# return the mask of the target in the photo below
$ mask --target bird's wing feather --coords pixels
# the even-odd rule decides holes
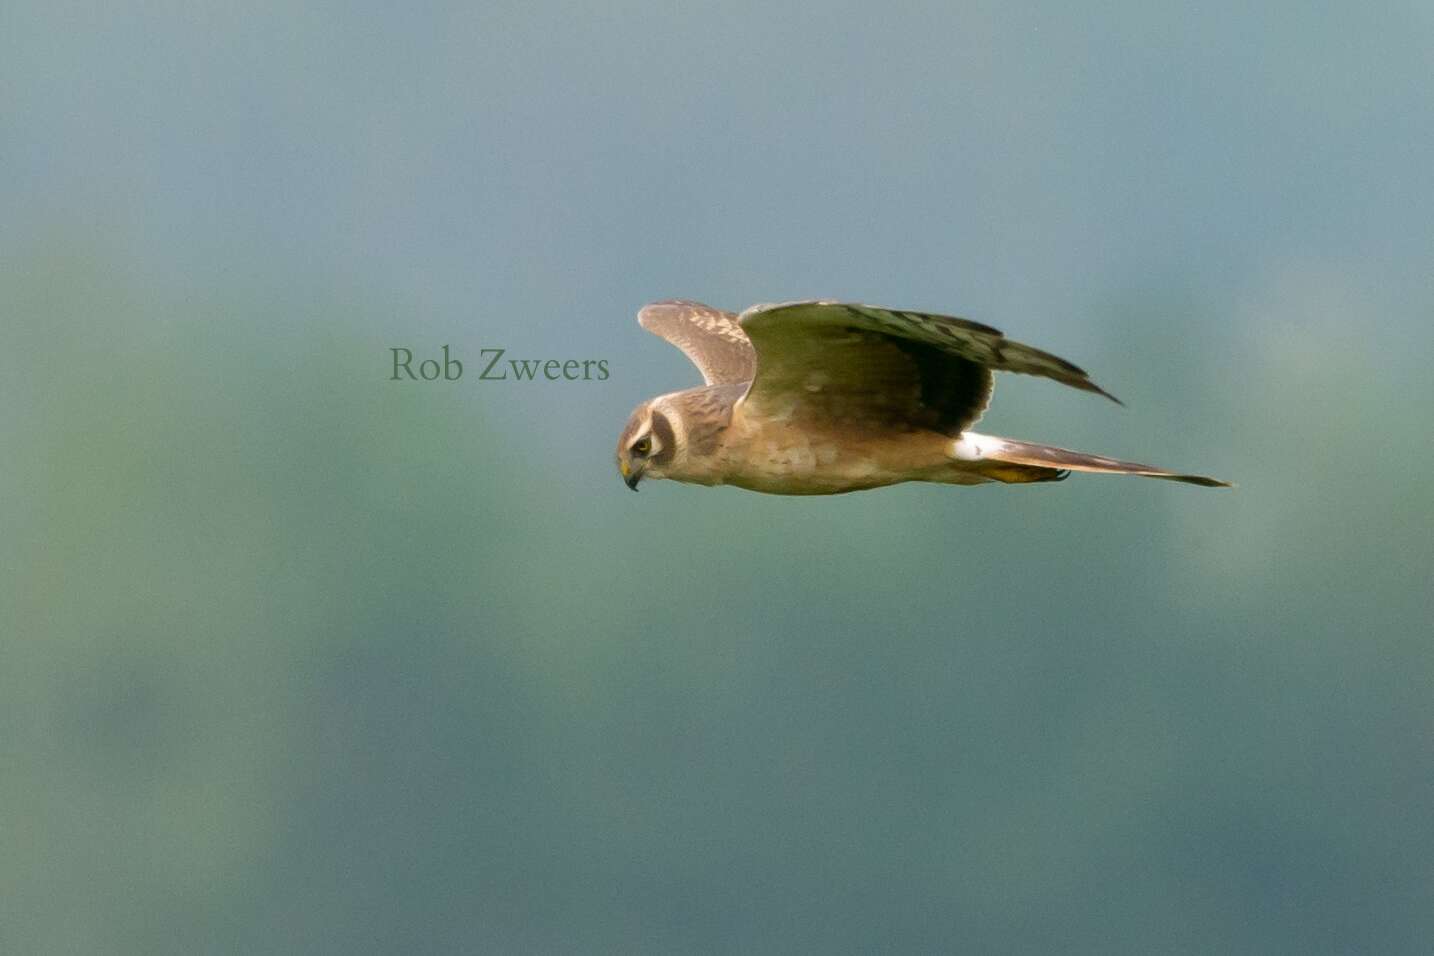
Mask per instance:
[[[1007,338],[999,330],[977,322],[949,316],[857,304],[822,301],[807,301],[750,307],[738,317],[739,324],[759,349],[768,332],[794,333],[803,328],[834,326],[852,327],[925,344],[996,371],[1008,371],[1045,377],[1076,388],[1100,394],[1118,403],[1118,399],[1092,382],[1083,369],[1057,356]]]
[[[696,302],[684,300],[667,300],[644,306],[637,315],[641,326],[675,345],[697,366],[708,386],[751,382],[756,370],[756,355],[751,343],[739,324],[736,315]]]
[[[737,319],[757,351],[757,374],[744,402],[769,414],[790,415],[799,411],[831,417],[887,419],[955,434],[977,421],[989,400],[992,369],[1043,376],[1112,398],[1078,367],[1049,353],[1006,339],[998,330],[966,319],[847,303],[813,301],[752,306]]]

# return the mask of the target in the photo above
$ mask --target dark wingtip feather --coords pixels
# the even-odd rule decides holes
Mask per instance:
[[[1089,379],[1083,377],[1080,379],[1071,383],[1082,389],[1102,396],[1110,400],[1121,407],[1126,407],[1124,402]]]

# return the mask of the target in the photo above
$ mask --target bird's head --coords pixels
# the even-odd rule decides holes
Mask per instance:
[[[672,462],[676,447],[675,435],[671,424],[664,412],[653,407],[654,402],[644,402],[634,410],[620,436],[616,454],[618,469],[628,487],[636,491],[640,480],[646,477],[657,479],[666,477],[664,467]]]

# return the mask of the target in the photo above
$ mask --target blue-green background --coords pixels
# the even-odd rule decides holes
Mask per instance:
[[[464,5],[17,2],[0,9],[0,940],[4,953],[722,952],[1416,953],[1434,938],[1434,441],[1434,15],[1427,4],[1040,4],[501,3]],[[616,478],[611,448],[633,404],[695,380],[682,356],[634,324],[640,304],[676,295],[724,306],[821,296],[959,313],[1085,364],[1128,408],[1032,379],[1003,377],[984,429],[1236,479],[1237,492],[1093,476],[1034,488],[913,486],[811,501],[654,483],[632,496]],[[521,357],[607,359],[608,382],[511,384],[385,382],[388,346],[432,354],[446,343],[464,360],[491,346]]]

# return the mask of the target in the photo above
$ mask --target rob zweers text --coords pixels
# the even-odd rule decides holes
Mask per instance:
[[[609,377],[608,361],[604,359],[545,359],[509,358],[503,348],[484,348],[479,350],[480,359],[472,364],[478,371],[475,377],[481,381],[606,381]],[[440,355],[417,358],[411,349],[400,347],[390,348],[392,363],[391,381],[457,381],[464,376],[464,363],[452,355],[448,345],[442,345]]]

